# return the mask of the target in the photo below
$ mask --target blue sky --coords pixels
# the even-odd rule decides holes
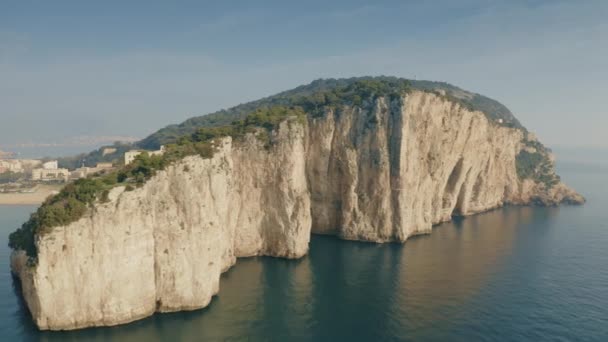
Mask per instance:
[[[608,1],[495,1],[491,0],[383,1],[166,1],[157,3],[152,1],[12,1],[0,0],[0,147],[18,143],[60,141],[79,136],[144,136],[165,125],[265,96],[320,78],[384,74],[404,77],[445,81],[499,100],[509,107],[525,125],[551,146],[585,146],[608,147],[608,117],[604,100],[608,87]]]

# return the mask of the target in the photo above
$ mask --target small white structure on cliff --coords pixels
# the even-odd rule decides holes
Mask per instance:
[[[70,173],[70,178],[75,179],[85,178],[90,175],[92,175],[99,172],[110,171],[114,169],[113,163],[97,163],[96,167],[82,167],[78,168]]]
[[[102,162],[97,164],[95,168],[99,170],[108,170],[113,169],[113,163],[109,162]]]
[[[161,146],[159,150],[153,151],[133,150],[126,152],[124,156],[124,165],[128,165],[134,161],[137,156],[145,152],[146,152],[151,156],[163,155],[165,151],[165,147]]]

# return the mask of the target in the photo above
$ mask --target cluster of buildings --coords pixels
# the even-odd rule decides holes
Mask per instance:
[[[35,168],[40,166],[43,163],[39,160],[27,159],[0,159],[0,173],[10,172],[17,173],[25,173],[30,171]]]
[[[21,173],[30,176],[31,181],[40,182],[66,182],[73,179],[85,178],[96,173],[113,171],[116,167],[110,162],[103,162],[97,163],[95,167],[87,167],[83,166],[71,171],[66,168],[60,168],[57,160],[44,162],[40,160],[28,159],[4,159],[0,158],[0,173],[8,172]],[[137,156],[145,152],[152,156],[164,154],[165,150],[164,146],[161,146],[160,150],[154,151],[131,150],[124,154],[124,164],[127,165],[133,162]],[[102,150],[102,156],[115,154],[118,149],[109,147]]]
[[[68,169],[60,168],[58,166],[58,161],[49,161],[42,164],[42,167],[33,169],[31,172],[31,180],[36,181],[61,181],[65,182],[69,179],[70,173]]]
[[[60,168],[56,160],[45,162],[44,163],[38,160],[0,160],[0,165],[10,165],[11,168],[4,171],[0,166],[0,173],[8,171],[29,175],[31,180],[37,182],[66,182],[70,180],[84,178],[93,174],[106,171],[110,171],[114,169],[113,163],[99,163],[94,167],[81,167],[71,171],[66,168]]]
[[[30,159],[0,159],[0,173],[10,172],[23,174],[32,181],[39,182],[66,182],[71,179],[75,179],[84,178],[95,173],[112,170],[114,167],[112,163],[99,163],[94,167],[82,167],[75,170],[71,171],[66,168],[60,168],[57,160],[44,162],[40,160]]]
[[[42,168],[39,168],[32,170],[32,180],[37,181],[66,181],[84,178],[97,173],[113,171],[115,168],[112,162],[105,162],[97,163],[95,167],[89,167],[83,166],[71,171],[64,168],[58,168],[57,161],[49,161],[51,162],[44,163]]]

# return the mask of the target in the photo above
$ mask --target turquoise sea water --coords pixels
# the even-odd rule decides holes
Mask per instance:
[[[375,244],[343,241],[330,237],[313,236],[309,256],[297,261],[268,258],[244,258],[222,277],[220,293],[206,309],[185,313],[161,314],[124,326],[67,332],[38,332],[18,299],[8,265],[9,250],[6,246],[7,235],[27,217],[34,207],[0,207],[0,341],[214,341],[218,340],[283,341],[554,341],[608,341],[608,167],[564,163],[559,169],[564,179],[588,198],[585,206],[550,208],[510,207],[440,225],[429,235],[412,238],[405,244]]]

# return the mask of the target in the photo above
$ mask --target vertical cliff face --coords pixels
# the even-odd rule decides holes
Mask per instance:
[[[38,328],[55,330],[121,324],[160,312],[204,308],[219,290],[220,274],[234,264],[236,258],[257,255],[297,258],[306,254],[311,233],[334,234],[346,239],[381,242],[404,241],[411,235],[430,232],[432,225],[449,219],[454,215],[470,215],[509,203],[524,204],[535,201],[548,204],[583,201],[581,197],[560,183],[550,188],[533,180],[521,180],[516,167],[516,157],[526,146],[526,135],[522,130],[501,126],[480,112],[469,111],[439,95],[415,91],[398,100],[380,98],[365,108],[344,107],[303,123],[288,119],[273,133],[270,146],[266,147],[252,133],[237,143],[228,138],[222,138],[213,158],[188,157],[160,172],[140,188],[130,191],[121,186],[111,191],[108,203],[98,204],[81,219],[67,226],[55,228],[37,239],[38,263],[28,267],[25,252],[16,250],[12,257],[12,269],[21,279],[24,297]]]
[[[501,206],[506,203],[524,204],[536,201],[546,204],[554,204],[566,200],[576,202],[583,200],[561,183],[550,189],[531,180],[521,180],[516,170],[516,157],[526,145],[527,134],[522,130],[506,127],[490,120],[482,113],[468,110],[440,96],[423,92],[413,92],[403,101],[388,102],[384,98],[375,102],[371,110],[364,111],[359,108],[346,108],[337,112],[329,112],[325,117],[311,120],[309,129],[310,141],[307,156],[307,173],[312,200],[313,232],[323,234],[337,234],[346,239],[377,241],[404,241],[411,235],[430,232],[432,225],[449,220],[455,215],[469,215]]]
[[[310,235],[311,212],[304,169],[304,126],[289,127],[286,122],[275,138],[279,141],[269,153],[253,135],[239,150],[234,149],[230,138],[224,139],[214,158],[189,157],[163,171],[140,188],[126,192],[124,187],[115,188],[110,194],[109,203],[97,205],[86,217],[68,226],[56,228],[38,240],[38,264],[32,268],[27,266],[25,253],[17,251],[13,257],[13,269],[21,277],[24,296],[37,325],[42,329],[65,329],[125,323],[150,315],[156,311],[165,312],[200,308],[206,306],[219,289],[219,276],[241,256],[264,255],[293,258],[302,256],[307,252]]]

